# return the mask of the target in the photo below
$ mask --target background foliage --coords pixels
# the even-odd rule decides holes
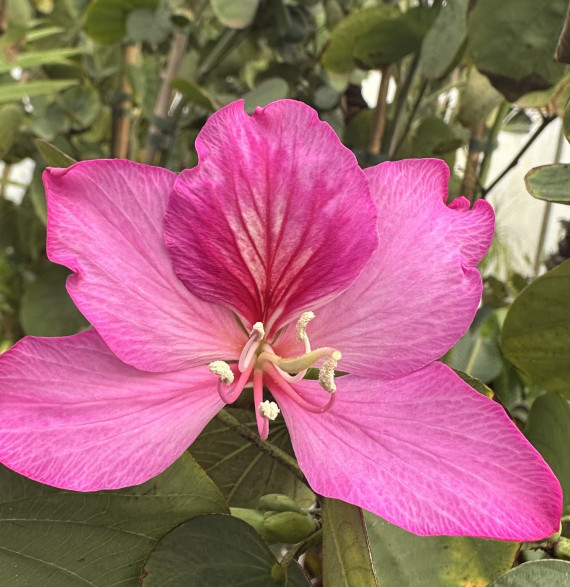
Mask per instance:
[[[248,111],[286,96],[311,104],[365,166],[404,157],[440,157],[451,166],[450,197],[486,198],[544,129],[561,117],[566,140],[570,138],[569,14],[566,0],[403,0],[399,1],[327,0],[0,0],[0,327],[0,352],[25,335],[54,336],[74,333],[89,326],[65,293],[66,270],[47,261],[45,250],[46,204],[40,175],[45,165],[66,166],[79,159],[121,157],[178,170],[195,165],[194,139],[210,113],[241,97]],[[76,494],[39,485],[5,469],[0,469],[0,584],[13,586],[142,585],[309,585],[352,586],[480,586],[567,585],[570,554],[570,260],[568,225],[558,251],[540,256],[534,274],[519,274],[509,267],[498,272],[496,247],[481,266],[485,277],[484,302],[468,334],[443,358],[473,386],[500,402],[551,466],[563,486],[565,509],[561,534],[539,544],[520,544],[468,538],[416,537],[358,508],[332,500],[321,500],[319,509],[308,510],[316,497],[288,471],[218,420],[211,423],[186,456],[160,476],[141,486],[120,491]],[[530,195],[547,202],[570,202],[569,163],[554,162],[528,171],[525,182]],[[521,151],[495,180],[488,182],[489,166],[501,131],[530,134]],[[23,199],[7,197],[15,182],[11,170],[23,160],[33,161],[31,180],[22,185]],[[362,84],[372,69],[381,72],[377,106],[370,108],[362,96]],[[291,451],[285,428],[275,425],[271,440],[286,451]],[[243,425],[252,428],[251,411],[231,410]]]

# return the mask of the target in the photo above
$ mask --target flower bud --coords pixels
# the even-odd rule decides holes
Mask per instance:
[[[258,509],[262,511],[270,511],[279,512],[292,511],[301,513],[302,509],[293,499],[286,495],[280,494],[268,494],[260,497],[258,504]]]
[[[287,511],[288,512],[279,512],[265,517],[263,524],[265,533],[272,542],[295,543],[302,541],[317,530],[317,524],[313,517],[308,513],[303,513]]]

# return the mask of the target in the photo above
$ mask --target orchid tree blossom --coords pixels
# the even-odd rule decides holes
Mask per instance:
[[[212,417],[252,386],[259,434],[267,439],[273,419],[284,417],[300,467],[316,493],[353,503],[417,534],[469,535],[512,540],[536,540],[558,531],[562,490],[548,466],[510,421],[501,406],[473,390],[438,359],[467,331],[480,301],[481,277],[475,267],[490,246],[495,218],[489,203],[458,198],[446,205],[449,168],[440,160],[389,161],[363,171],[327,124],[307,105],[285,99],[246,115],[242,102],[233,103],[212,115],[197,138],[198,166],[180,173],[120,160],[84,161],[66,169],[48,169],[44,176],[48,206],[48,258],[74,271],[66,283],[70,296],[94,328],[62,339],[26,337],[0,357],[0,461],[16,471],[44,483],[81,492],[138,484],[160,473],[187,449]],[[318,381],[305,378],[309,368],[319,368]]]

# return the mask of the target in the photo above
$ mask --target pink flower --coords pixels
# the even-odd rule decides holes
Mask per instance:
[[[43,483],[81,491],[136,485],[165,470],[193,441],[211,418],[252,380],[260,434],[266,437],[270,420],[282,410],[298,461],[314,491],[359,505],[417,534],[471,535],[514,540],[538,540],[558,530],[561,508],[561,487],[544,461],[513,425],[499,405],[476,392],[437,359],[459,339],[471,323],[480,299],[481,279],[475,267],[491,243],[494,213],[484,200],[471,208],[463,197],[446,206],[448,168],[439,160],[414,160],[385,163],[362,172],[353,156],[309,106],[282,100],[246,116],[239,101],[212,115],[196,141],[200,165],[177,175],[166,170],[118,160],[85,161],[67,169],[48,169],[44,176],[49,207],[47,248],[50,259],[75,271],[68,279],[68,292],[94,328],[74,336],[50,339],[26,337],[0,358],[1,403],[0,460],[12,469]],[[306,367],[320,366],[320,382],[302,379]],[[275,402],[263,396],[263,384],[271,390]],[[334,379],[335,368],[348,374]]]

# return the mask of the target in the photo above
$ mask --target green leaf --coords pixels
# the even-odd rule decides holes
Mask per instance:
[[[64,111],[68,117],[72,119],[74,128],[78,130],[83,130],[94,122],[100,114],[101,104],[98,92],[92,87],[88,85],[81,85],[69,89],[58,95],[57,102]]]
[[[24,83],[8,83],[0,85],[0,103],[10,102],[19,100],[25,97],[31,97],[40,95],[57,93],[78,83],[78,80],[51,80],[47,81],[32,81]]]
[[[147,42],[157,45],[166,39],[172,29],[169,11],[160,7],[153,11],[145,8],[136,10],[129,13],[126,20],[126,32],[130,39],[136,42]]]
[[[422,74],[429,79],[435,79],[443,76],[454,61],[456,55],[465,41],[467,34],[467,28],[466,17],[468,0],[454,0],[441,8],[432,26],[427,33],[422,45],[419,67]]]
[[[128,14],[133,11],[141,9],[147,9],[153,11],[157,8],[158,0],[93,0],[86,11],[85,20],[85,31],[92,38],[100,43],[109,44],[117,42],[123,39],[126,35],[126,22]]]
[[[52,144],[42,139],[35,139],[34,142],[40,154],[47,166],[65,168],[77,162]]]
[[[209,0],[215,15],[224,26],[237,29],[243,29],[250,25],[253,21],[257,12],[260,0],[241,0],[237,2],[234,0]]]
[[[557,267],[537,279],[521,292],[510,308],[503,325],[501,344],[503,352],[508,359],[529,376],[531,380],[545,389],[561,393],[566,397],[570,396],[570,330],[567,326],[570,322],[570,259]]]
[[[566,587],[570,584],[570,563],[558,560],[542,560],[524,563],[508,572],[488,585],[488,587]]]
[[[65,283],[70,271],[62,266],[47,262],[34,281],[25,288],[20,307],[20,318],[25,334],[36,336],[64,336],[73,334],[88,327],[88,323],[73,303],[66,290]]]
[[[185,98],[193,102],[197,105],[211,112],[217,111],[214,101],[215,99],[209,95],[207,91],[190,81],[182,78],[175,78],[171,83],[172,88],[182,93]]]
[[[405,17],[396,6],[383,5],[356,10],[352,12],[340,22],[331,34],[329,43],[322,57],[323,66],[328,70],[339,73],[349,72],[353,70],[357,64],[367,68],[377,67],[397,61],[409,53],[418,49],[421,41],[413,27],[405,21]]]
[[[478,313],[472,325],[465,335],[459,340],[446,357],[446,361],[451,367],[486,383],[491,381],[498,376],[502,369],[502,360],[499,352],[498,339],[500,328],[497,310],[492,311],[487,307],[483,307]]]
[[[267,78],[261,82],[253,89],[243,96],[244,102],[244,110],[250,114],[259,106],[263,107],[273,101],[282,99],[287,97],[289,87],[286,81],[281,78]]]
[[[537,398],[532,405],[525,429],[525,434],[528,439],[541,454],[556,475],[563,489],[565,511],[570,514],[570,405],[557,393],[547,393]]]
[[[545,89],[554,84],[564,75],[565,69],[564,65],[554,61],[553,56],[558,38],[561,31],[567,6],[566,0],[502,0],[498,3],[494,0],[478,0],[469,17],[468,34],[470,52],[478,69],[489,75],[494,84],[510,100],[514,100],[523,94],[532,90]]]
[[[69,492],[42,485],[20,476],[4,467],[0,467],[0,573],[2,583],[11,587],[76,587],[87,585],[102,587],[116,585],[136,587],[144,561],[158,540],[173,527],[193,516],[208,513],[227,511],[224,500],[218,490],[189,455],[186,454],[161,475],[139,486],[119,490],[88,493]]]
[[[570,142],[570,100],[568,100],[568,101],[565,108],[563,118],[563,124],[564,134],[566,138],[566,140]]]
[[[570,204],[570,164],[552,164],[537,167],[530,170],[525,177],[525,184],[528,191],[535,198],[557,203]]]
[[[8,62],[0,61],[0,74],[11,71],[14,67],[27,68],[37,67],[50,64],[62,64],[70,63],[68,57],[74,56],[85,51],[81,48],[64,48],[62,49],[50,49],[42,51],[32,51],[24,53],[20,53],[16,59]]]
[[[367,530],[364,519],[362,510],[356,506],[337,500],[326,498],[323,505],[323,584],[338,587],[373,587],[379,585],[372,562]]]
[[[458,119],[464,126],[469,128],[476,124],[489,115],[493,109],[503,101],[503,98],[499,92],[495,90],[487,78],[479,73],[474,67],[470,67],[468,75],[467,82],[460,90],[460,102],[458,114]]]
[[[196,517],[182,524],[170,532],[156,545],[145,564],[139,587],[244,587],[310,587],[310,584],[297,562],[292,562],[285,571],[277,561],[265,543],[250,525],[232,516],[215,514]]]
[[[408,586],[412,587],[484,587],[492,580],[511,568],[518,551],[519,543],[464,537],[433,536],[427,537],[416,536],[368,512],[363,512],[369,535],[370,545],[380,587]]]
[[[272,493],[283,493],[294,499],[302,507],[309,507],[315,500],[314,493],[288,470],[220,422],[214,418],[191,446],[191,452],[227,498],[231,506],[247,508],[256,508],[260,497]],[[282,420],[276,420],[271,426],[269,441],[276,446],[292,454],[288,432]],[[257,430],[252,406],[251,410],[229,409],[230,413],[253,430]]]
[[[21,122],[24,118],[24,111],[20,105],[12,104],[7,104],[0,107],[0,160],[3,159],[9,150],[17,136]]]

